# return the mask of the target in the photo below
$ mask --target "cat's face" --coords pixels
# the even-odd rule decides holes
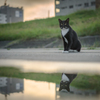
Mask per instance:
[[[65,29],[69,28],[69,18],[63,21],[60,19],[58,19],[60,28],[62,29],[65,28]]]
[[[61,81],[60,84],[59,92],[60,91],[63,89],[65,89],[69,92],[70,92],[69,83],[70,82],[65,82]]]

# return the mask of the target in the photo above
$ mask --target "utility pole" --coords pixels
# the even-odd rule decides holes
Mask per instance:
[[[48,19],[50,16],[50,10],[48,10]]]
[[[5,0],[4,4],[6,7],[7,4],[7,2],[6,4],[7,0]]]

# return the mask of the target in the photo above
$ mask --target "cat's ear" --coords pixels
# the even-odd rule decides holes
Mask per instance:
[[[69,93],[70,91],[70,89],[68,85],[66,89]]]
[[[58,19],[59,23],[61,23],[63,21],[60,19]]]
[[[69,23],[69,18],[68,19],[67,17],[66,22]]]

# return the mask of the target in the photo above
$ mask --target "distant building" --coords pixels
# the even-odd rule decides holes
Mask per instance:
[[[67,15],[75,12],[81,10],[95,10],[96,8],[96,0],[59,0],[55,0],[55,16]],[[98,1],[100,0],[97,0]]]
[[[7,5],[4,5],[0,7],[0,23],[11,23],[22,22],[23,20],[23,8],[19,8],[18,7],[16,8],[8,6],[10,5],[5,6]]]
[[[4,77],[0,77],[0,93],[6,96],[12,94],[10,93],[15,93],[18,92],[16,93],[22,92],[23,94],[24,88],[24,80],[23,79],[11,78]]]
[[[6,19],[7,21],[6,14],[0,14],[0,23],[4,23],[3,24],[7,23],[7,22]]]

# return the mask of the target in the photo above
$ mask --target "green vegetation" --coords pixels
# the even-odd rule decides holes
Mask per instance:
[[[45,81],[50,82],[59,83],[61,78],[61,74],[59,73],[48,74],[44,73],[33,73],[35,72],[27,73],[21,72],[19,69],[11,67],[0,67],[0,77],[4,76],[9,77],[13,77],[22,78],[23,79],[24,78],[34,80],[41,81]]]
[[[78,75],[75,80],[71,83],[71,85],[77,87],[78,88],[85,89],[89,89],[98,90],[96,91],[100,92],[100,75],[90,75],[82,74],[78,74]]]
[[[70,19],[70,24],[73,29],[78,33],[78,36],[95,35],[100,35],[100,9],[99,9],[95,11],[92,10],[88,11],[79,11],[75,13],[65,16],[59,16],[52,18],[43,19],[30,21],[24,22],[15,23],[11,24],[0,24],[0,41],[3,40],[18,40],[35,39],[46,38],[50,38],[54,37],[59,38],[61,37],[60,30],[59,26],[58,19],[59,18],[63,20],[64,20],[69,17]]]
[[[24,73],[19,70],[20,69],[9,67],[0,67],[0,77],[11,77],[24,78],[33,80],[42,81],[53,82],[59,84],[61,80],[61,73],[50,73],[52,74],[44,73],[33,73],[35,72],[29,73]],[[94,89],[98,91],[96,92],[100,92],[100,76],[98,75],[90,75],[82,74],[78,74],[78,75],[71,84],[73,86],[78,87],[76,88],[87,89]]]

